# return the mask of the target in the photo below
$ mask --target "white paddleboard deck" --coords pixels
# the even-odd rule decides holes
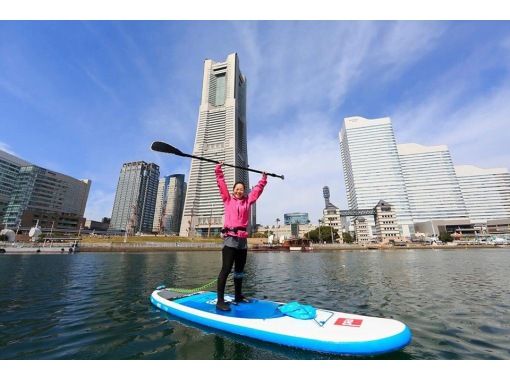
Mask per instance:
[[[376,355],[401,349],[410,343],[412,336],[410,329],[404,324],[396,320],[343,313],[321,309],[317,309],[317,314],[314,319],[302,320],[282,314],[278,308],[282,303],[264,300],[252,299],[251,303],[230,304],[231,311],[225,312],[216,309],[216,292],[199,292],[189,295],[178,294],[165,289],[154,290],[151,296],[151,302],[158,308],[178,317],[203,325],[232,333],[282,345],[320,352],[347,355]],[[225,296],[227,301],[232,297]]]

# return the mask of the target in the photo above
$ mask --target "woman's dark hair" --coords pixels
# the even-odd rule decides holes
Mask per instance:
[[[233,186],[233,191],[238,184],[244,185],[243,186],[244,190],[246,190],[246,187],[244,183],[240,181],[238,182],[236,182]]]

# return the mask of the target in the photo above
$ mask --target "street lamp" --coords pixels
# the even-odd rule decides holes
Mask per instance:
[[[319,229],[319,243],[321,243],[321,219],[318,219],[319,226],[318,231]]]

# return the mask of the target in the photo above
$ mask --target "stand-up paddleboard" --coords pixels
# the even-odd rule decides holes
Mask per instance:
[[[320,309],[316,309],[316,316],[312,319],[299,319],[283,314],[278,308],[284,304],[265,300],[251,299],[251,303],[230,304],[231,311],[226,312],[217,310],[215,306],[217,297],[215,292],[198,292],[187,296],[165,289],[156,289],[151,296],[151,302],[158,308],[176,316],[199,324],[236,334],[269,342],[313,351],[345,355],[376,355],[401,349],[410,343],[412,335],[410,329],[403,323],[395,320],[350,314]],[[233,300],[228,295],[225,300]]]

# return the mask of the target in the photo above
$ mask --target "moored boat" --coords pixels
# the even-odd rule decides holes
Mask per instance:
[[[78,253],[80,249],[79,242],[76,240],[69,242],[62,242],[52,243],[48,245],[39,243],[16,243],[8,245],[4,245],[0,247],[4,252],[2,253],[9,254],[23,253],[46,254],[71,254]]]
[[[291,251],[310,251],[314,250],[309,239],[303,238],[292,238],[284,241],[285,242],[281,245],[283,249],[287,249]]]

